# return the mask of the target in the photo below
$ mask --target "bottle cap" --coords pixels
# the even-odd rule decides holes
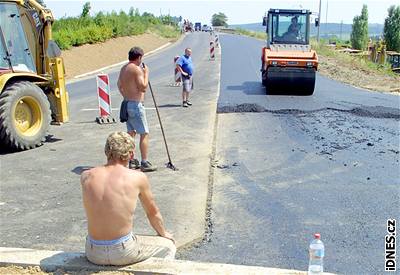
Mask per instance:
[[[316,239],[320,239],[320,233],[315,233],[314,236]]]

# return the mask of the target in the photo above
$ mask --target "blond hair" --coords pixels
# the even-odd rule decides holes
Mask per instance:
[[[135,145],[134,140],[128,133],[124,132],[112,132],[108,137],[106,141],[105,148],[105,156],[106,154],[108,160],[120,160],[125,161],[130,159],[130,154],[133,153]]]

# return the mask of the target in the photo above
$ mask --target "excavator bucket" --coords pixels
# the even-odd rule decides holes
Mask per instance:
[[[267,94],[285,94],[308,95],[312,95],[314,91],[315,83],[315,77],[316,73],[314,68],[283,67],[269,67],[266,73],[266,78],[265,82],[266,86]]]

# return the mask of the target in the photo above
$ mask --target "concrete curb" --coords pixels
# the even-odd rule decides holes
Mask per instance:
[[[140,274],[250,274],[259,275],[263,274],[276,275],[305,275],[308,273],[304,271],[263,267],[213,263],[196,262],[177,260],[169,260],[158,258],[151,258],[143,262],[132,265],[119,267],[107,266],[99,266],[89,263],[86,259],[83,253],[72,253],[60,251],[36,250],[32,249],[0,247],[0,266],[8,266],[13,265],[25,267],[30,266],[40,266],[41,269],[48,272],[54,271],[57,269],[63,269],[68,271],[87,270],[97,271],[101,270],[133,272],[137,275]],[[332,273],[323,273],[328,275]]]

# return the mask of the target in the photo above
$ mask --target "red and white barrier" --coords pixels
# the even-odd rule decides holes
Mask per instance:
[[[181,74],[179,70],[177,69],[176,64],[176,63],[179,58],[179,56],[175,56],[174,59],[174,86],[181,86],[182,82]]]
[[[214,42],[212,41],[210,41],[210,59],[213,60],[215,59],[215,53]]]
[[[114,119],[110,117],[112,111],[111,110],[111,104],[110,89],[109,78],[107,74],[98,74],[96,78],[97,84],[97,91],[99,107],[99,112],[100,116],[96,118],[96,121],[101,124],[106,122],[110,123],[111,122],[115,122],[115,120]]]
[[[219,48],[220,47],[219,42],[219,37],[216,33],[215,35],[215,44],[216,48]]]

